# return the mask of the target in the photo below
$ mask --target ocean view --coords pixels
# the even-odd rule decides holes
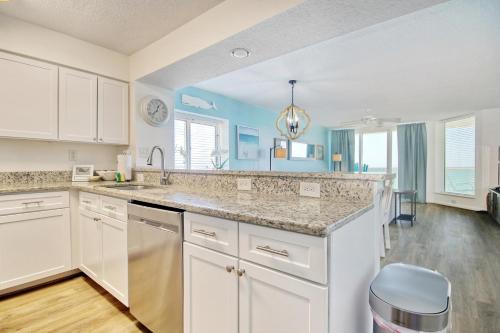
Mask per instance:
[[[474,195],[475,193],[475,168],[445,168],[445,192],[455,193],[459,194]]]

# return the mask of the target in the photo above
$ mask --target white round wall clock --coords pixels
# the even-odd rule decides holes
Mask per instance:
[[[154,96],[149,96],[144,98],[141,104],[141,115],[144,120],[150,125],[155,126],[160,126],[167,122],[170,116],[170,112],[166,104],[160,99]]]

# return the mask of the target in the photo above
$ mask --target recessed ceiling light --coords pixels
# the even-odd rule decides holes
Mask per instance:
[[[231,55],[236,58],[245,58],[249,56],[250,55],[250,51],[244,48],[236,48],[231,51]]]

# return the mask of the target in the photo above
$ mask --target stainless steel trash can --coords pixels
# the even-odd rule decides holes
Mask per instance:
[[[374,318],[373,333],[414,332],[448,332],[451,309],[451,286],[447,278],[435,271],[416,266],[398,263],[385,266],[379,273],[370,285],[369,302]]]

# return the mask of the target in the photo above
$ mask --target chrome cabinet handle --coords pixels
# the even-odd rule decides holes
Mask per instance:
[[[232,266],[227,265],[225,268],[228,273],[231,273],[235,268],[236,267]]]
[[[215,232],[211,232],[201,229],[193,229],[192,231],[195,233],[201,234],[207,236],[215,238],[216,237],[216,233]]]
[[[85,204],[91,204],[91,201],[87,200],[83,200],[81,201]]]
[[[22,204],[26,206],[33,204],[35,204],[39,206],[42,205],[40,204],[44,202],[42,201],[32,201],[30,202],[23,202]]]
[[[289,257],[289,254],[287,250],[277,250],[272,248],[268,245],[264,246],[257,246],[256,249],[270,253],[286,257]]]
[[[105,206],[106,209],[114,211],[116,210],[116,207],[112,206]]]
[[[101,221],[101,218],[94,218],[92,219],[96,222]]]
[[[238,276],[241,277],[245,274],[245,269],[239,269],[236,271]]]

